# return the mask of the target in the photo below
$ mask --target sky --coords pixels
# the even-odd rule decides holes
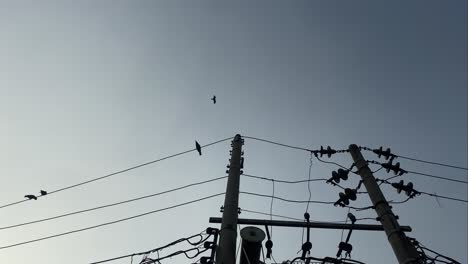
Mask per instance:
[[[373,147],[390,147],[395,154],[468,167],[467,2],[462,0],[360,1],[109,1],[12,1],[0,0],[0,158],[0,203],[6,204],[23,199],[23,195],[45,190],[50,191],[193,148],[195,139],[203,145],[239,134],[314,149],[329,145],[337,149],[345,149],[351,144]],[[208,223],[208,217],[219,216],[224,197],[219,196],[198,203],[95,229],[0,250],[0,263],[87,263],[151,249],[218,225]],[[0,209],[0,228],[146,195],[226,175],[230,144],[226,141],[203,149],[203,156],[193,152],[48,196]],[[419,196],[409,202],[392,207],[402,225],[410,225],[413,230],[409,235],[430,248],[464,263],[468,263],[468,203]],[[226,179],[171,193],[109,208],[30,225],[0,230],[0,247],[99,224],[162,208],[225,191]],[[246,139],[244,173],[283,180],[307,180],[310,162],[310,153]],[[366,263],[397,263],[384,232],[355,231],[351,237],[352,257]],[[302,229],[274,227],[272,233],[274,258],[279,262],[295,258],[302,244]],[[413,182],[415,189],[467,200],[468,185],[407,174],[404,180]],[[335,256],[341,237],[341,230],[311,230],[312,255],[316,257]],[[403,169],[467,181],[468,172],[399,159]],[[330,205],[310,204],[309,212],[313,221],[344,221],[348,210]],[[307,200],[309,196],[307,184],[289,185],[275,183],[275,195],[288,199]],[[321,182],[311,182],[311,200],[336,201],[340,189]],[[306,205],[274,201],[272,213],[302,219]],[[240,194],[239,207],[269,213],[270,199]],[[272,183],[241,177],[240,190],[272,195]],[[328,178],[338,167],[312,159],[311,178]],[[384,184],[381,188],[388,200],[400,201],[406,197]],[[347,166],[352,164],[351,156],[345,152],[328,159]],[[370,206],[369,198],[364,193],[351,205]],[[354,188],[360,178],[352,174],[344,186]],[[161,263],[193,263],[183,257],[175,257]],[[354,212],[357,217],[376,217],[375,211]],[[160,256],[186,248],[187,244],[163,250]],[[244,212],[239,217],[270,219],[266,216]],[[372,152],[363,152],[366,159],[378,160]],[[374,176],[381,178],[392,176],[381,171]],[[209,101],[212,95],[218,96],[216,105]],[[111,263],[131,263],[129,258]],[[371,219],[362,223],[378,224]]]

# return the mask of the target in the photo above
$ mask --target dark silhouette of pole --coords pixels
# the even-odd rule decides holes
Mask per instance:
[[[241,166],[242,148],[243,140],[241,135],[237,134],[232,141],[232,150],[229,168],[229,172],[226,190],[220,233],[219,245],[217,248],[216,263],[221,264],[235,264],[236,246],[237,232],[238,210],[240,175]]]
[[[415,247],[409,241],[399,224],[396,217],[392,211],[390,206],[386,200],[376,180],[367,164],[367,162],[363,157],[358,145],[353,144],[348,147],[357,169],[357,173],[359,174],[372,202],[379,219],[385,231],[390,244],[399,263],[402,264],[418,263],[418,254]]]

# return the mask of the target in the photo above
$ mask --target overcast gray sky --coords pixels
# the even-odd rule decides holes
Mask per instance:
[[[194,139],[205,144],[240,133],[313,149],[327,144],[341,150],[352,143],[373,147],[391,147],[394,153],[468,167],[467,133],[467,1],[230,1],[11,1],[1,0],[0,5],[0,203],[5,204],[21,200],[24,194],[53,190],[194,147]],[[101,228],[21,246],[0,250],[0,263],[85,263],[151,249],[198,232],[209,226],[208,217],[218,216],[223,196],[199,203]],[[203,150],[202,157],[194,152],[120,175],[0,210],[0,227],[24,222],[141,196],[224,175],[229,156],[230,143],[224,142]],[[401,224],[414,228],[410,235],[431,248],[467,264],[467,204],[421,196],[405,204],[393,206]],[[0,247],[138,214],[224,191],[226,181],[222,180],[182,191],[115,207],[22,227],[0,231]],[[308,178],[309,153],[245,139],[245,173],[287,180],[298,180]],[[384,233],[361,231],[352,234],[353,258],[369,263],[396,263]],[[273,228],[273,254],[278,261],[294,258],[302,243],[300,229]],[[417,189],[467,200],[467,185],[407,174],[405,180],[411,180]],[[312,230],[313,257],[335,256],[341,231]],[[467,181],[467,172],[400,160],[403,168]],[[309,211],[313,220],[340,221],[345,219],[347,209],[311,204]],[[312,200],[335,201],[340,190],[324,183],[311,183]],[[307,185],[292,186],[276,184],[275,194],[290,199],[308,199]],[[274,201],[273,213],[302,218],[306,205]],[[240,195],[240,208],[269,212],[270,199]],[[241,190],[270,195],[272,191],[271,183],[242,178]],[[311,178],[326,178],[338,167],[313,160]],[[389,200],[404,200],[392,187],[382,186]],[[332,159],[348,166],[352,163],[349,154],[339,154]],[[361,195],[353,205],[362,206],[371,204],[367,196]],[[376,217],[373,211],[355,212],[356,217]],[[162,263],[192,263],[182,256]],[[359,179],[353,175],[344,185],[354,187]],[[240,217],[270,218],[245,212]],[[364,152],[366,159],[378,159],[372,153]],[[214,106],[209,99],[217,94],[218,103]],[[375,177],[387,177],[386,172],[378,172]],[[162,252],[171,254],[177,247]],[[131,263],[127,259],[113,263]]]

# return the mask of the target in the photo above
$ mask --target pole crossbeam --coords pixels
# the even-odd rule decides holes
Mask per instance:
[[[381,225],[359,224],[346,224],[342,223],[322,222],[315,222],[293,221],[267,220],[259,219],[246,219],[240,218],[237,223],[242,225],[265,226],[277,226],[282,227],[303,228],[307,228],[307,227],[319,229],[335,229],[340,230],[345,229],[349,230],[351,229],[355,230],[370,231],[384,231],[384,227]],[[209,223],[221,223],[222,219],[218,217],[209,217]],[[411,232],[412,230],[410,226],[400,226],[401,231],[406,232]]]

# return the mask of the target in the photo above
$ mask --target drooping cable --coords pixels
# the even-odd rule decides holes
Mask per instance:
[[[219,196],[226,193],[217,193],[219,194],[212,195],[197,199],[182,203],[167,207],[155,210],[140,214],[129,217],[124,218],[101,224],[87,227],[66,232],[40,238],[22,242],[0,247],[0,250],[19,246],[32,243],[57,237],[63,236],[88,230],[93,229],[126,221],[137,218],[156,213],[168,210],[189,204],[198,202]]]
[[[55,216],[17,224],[6,226],[0,227],[0,230],[10,229],[13,228],[32,224],[37,223],[48,221],[64,217],[83,213],[92,211],[102,209],[119,205],[132,202],[149,198],[161,195],[188,188],[193,186],[200,185],[219,180],[229,177],[227,176],[223,176],[212,179],[208,180],[194,183],[179,187],[164,191],[156,193],[135,198],[114,203],[104,205],[96,207],[86,209],[72,212]]]
[[[168,159],[176,157],[185,154],[196,151],[196,148],[184,151],[161,158],[144,163],[131,167],[121,170],[105,175],[71,185],[54,190],[50,191],[45,195],[40,195],[36,197],[39,198],[70,189],[90,183],[114,176],[152,164]],[[0,206],[0,209],[18,204],[23,202],[32,201],[29,199],[24,199],[22,200],[3,205]],[[204,148],[210,146],[232,139],[232,137],[223,139],[201,146]]]
[[[272,141],[259,138],[255,137],[246,136],[242,136],[247,139],[251,139],[268,143],[285,147],[293,149],[301,150],[309,152],[311,151],[310,149],[294,146],[281,143]]]

